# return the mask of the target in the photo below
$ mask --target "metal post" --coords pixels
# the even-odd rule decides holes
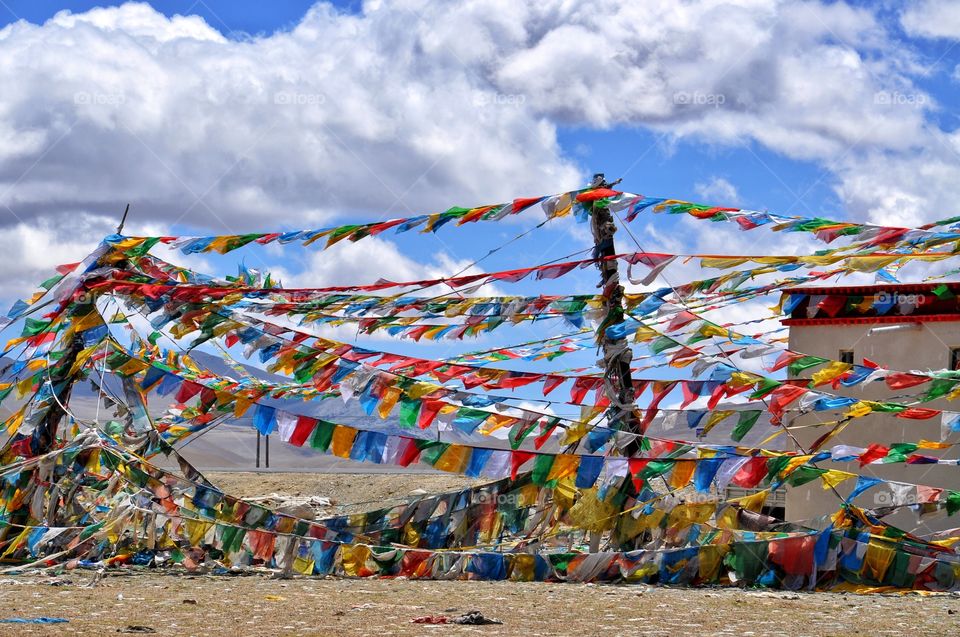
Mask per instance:
[[[260,468],[260,457],[261,435],[258,429],[256,436],[256,453],[255,468]]]
[[[265,437],[265,468],[270,468],[270,448],[269,444],[270,436],[268,433]]]

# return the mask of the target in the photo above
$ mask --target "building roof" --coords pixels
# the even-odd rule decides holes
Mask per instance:
[[[784,292],[784,306],[791,315],[781,323],[790,326],[843,325],[924,322],[960,321],[960,282],[929,282],[910,284],[878,284],[874,285],[797,287]]]
[[[931,292],[943,284],[954,293],[960,293],[960,281],[955,282],[928,282],[924,283],[857,285],[847,286],[801,286],[787,289],[784,293],[829,294],[852,294],[859,295],[874,294],[884,291],[892,291],[902,293],[910,293]]]

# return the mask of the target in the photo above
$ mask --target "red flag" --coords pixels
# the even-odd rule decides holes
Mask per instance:
[[[295,446],[302,446],[312,433],[318,421],[315,419],[305,416],[299,416],[294,430],[291,436],[290,443]]]
[[[929,419],[941,414],[942,411],[928,408],[911,407],[895,415],[900,418],[917,419]]]
[[[768,472],[767,461],[767,457],[758,456],[753,457],[744,464],[733,477],[732,484],[745,488],[753,488],[759,484],[766,476]]]
[[[592,190],[586,191],[578,194],[576,198],[577,202],[588,202],[611,197],[621,194],[620,191],[617,191],[605,188],[598,188]]]
[[[526,208],[535,204],[543,199],[543,197],[536,197],[532,198],[519,198],[514,200],[512,208],[514,214],[519,212]]]
[[[521,466],[533,458],[536,455],[532,452],[517,450],[511,452],[511,479],[516,479]]]
[[[884,446],[873,442],[864,453],[859,456],[859,463],[861,467],[866,465],[874,460],[886,457],[890,450],[890,448]]]
[[[808,391],[805,387],[785,384],[775,388],[769,395],[769,410],[776,418],[779,421],[786,407],[791,403],[799,398]]]
[[[930,378],[926,376],[920,376],[907,373],[897,372],[888,375],[885,379],[887,386],[891,389],[897,390],[907,388],[929,382]]]
[[[421,429],[425,429],[429,427],[437,415],[440,409],[444,406],[445,402],[438,400],[423,400],[421,403],[421,408],[418,420],[418,424]]]

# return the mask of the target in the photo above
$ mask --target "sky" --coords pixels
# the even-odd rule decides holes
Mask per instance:
[[[30,292],[57,264],[79,259],[114,228],[125,205],[131,203],[129,234],[201,234],[318,227],[440,211],[575,189],[601,171],[632,192],[777,212],[912,226],[956,214],[960,191],[960,138],[956,108],[960,78],[960,8],[954,2],[827,2],[782,0],[601,2],[419,1],[324,3],[208,0],[141,3],[0,0],[0,249],[0,297],[5,303]],[[222,257],[191,257],[181,262],[219,274],[235,270],[237,261],[276,272],[287,285],[322,285],[450,274],[466,267],[486,269],[532,265],[590,247],[586,226],[553,224],[475,266],[474,261],[540,221],[536,218],[446,230],[434,235],[387,236],[322,252],[267,249]],[[736,234],[705,224],[644,214],[618,239],[624,246],[677,252],[798,253],[811,245],[762,231]],[[555,289],[592,293],[595,274],[583,271]],[[674,273],[675,282],[694,277],[690,269]]]
[[[0,0],[0,310],[31,294],[59,265],[80,260],[114,231],[126,204],[132,207],[124,232],[133,235],[200,235],[318,228],[404,217],[578,189],[599,171],[631,192],[784,214],[910,226],[960,214],[960,6],[953,0],[846,2],[799,0],[541,0],[343,2],[206,0],[138,2]],[[332,247],[250,246],[226,255],[185,255],[156,247],[157,256],[215,276],[235,273],[239,265],[270,272],[287,287],[312,287],[421,279],[514,268],[589,256],[593,243],[589,227],[568,217],[549,221],[536,208],[499,222],[446,227],[436,233],[386,234]],[[728,254],[807,254],[824,246],[810,238],[646,212],[617,232],[617,251]],[[473,340],[426,342],[362,336],[349,327],[308,330],[373,349],[435,359],[575,332],[562,318],[500,327]],[[590,266],[554,280],[485,286],[476,294],[588,294],[597,292],[598,273]],[[742,333],[783,328],[774,319],[757,325],[777,299],[767,297],[706,314],[715,321],[737,323]],[[549,362],[497,364],[532,372],[595,366],[599,353],[591,347]],[[718,274],[678,259],[650,287],[672,286]],[[644,377],[687,377],[689,368],[642,371]],[[577,407],[551,405],[556,414],[578,418]],[[540,396],[530,388],[516,394],[523,401]],[[758,370],[761,359],[743,359],[744,368]],[[673,396],[660,406],[677,407]]]

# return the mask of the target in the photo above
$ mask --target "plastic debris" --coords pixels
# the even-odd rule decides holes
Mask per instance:
[[[451,623],[465,625],[484,625],[503,624],[501,620],[486,617],[479,611],[471,611],[451,620]]]
[[[413,623],[420,624],[433,624],[437,625],[451,623],[448,617],[441,615],[426,615],[414,618],[410,621]]]

